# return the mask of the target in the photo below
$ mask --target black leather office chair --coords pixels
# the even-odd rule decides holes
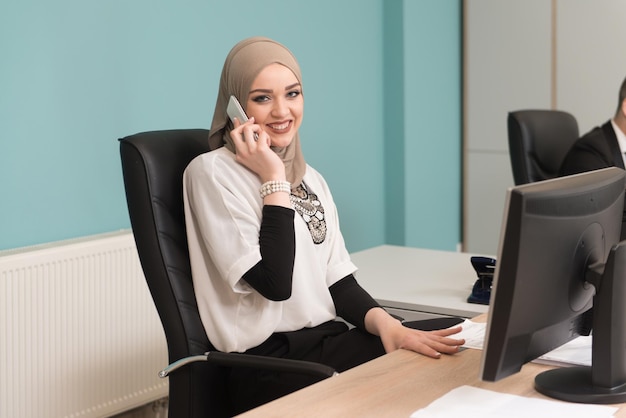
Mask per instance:
[[[514,180],[516,185],[524,184],[558,177],[560,167],[566,154],[578,137],[579,133],[577,122],[573,115],[566,112],[554,110],[520,110],[508,113],[508,132],[509,150]]]
[[[216,352],[208,339],[200,318],[193,289],[184,221],[182,182],[183,171],[193,158],[208,150],[208,131],[202,129],[145,132],[120,139],[120,150],[126,195],[132,228],[143,271],[162,323],[167,342],[170,365],[160,373],[161,377],[169,376],[169,418],[196,417],[200,418],[232,416],[233,406],[226,392],[226,380],[229,367],[252,367],[290,372],[304,373],[324,378],[334,374],[334,370],[321,364],[240,354]]]

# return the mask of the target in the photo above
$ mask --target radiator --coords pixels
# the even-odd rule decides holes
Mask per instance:
[[[107,417],[167,396],[167,381],[158,378],[157,372],[168,363],[165,337],[140,266],[132,234],[125,231],[52,244],[0,252],[0,418]]]

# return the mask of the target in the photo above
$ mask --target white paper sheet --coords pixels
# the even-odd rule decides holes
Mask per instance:
[[[461,338],[467,340],[463,346],[463,347],[467,348],[478,349],[482,350],[484,344],[484,340],[486,331],[486,323],[482,323],[474,322],[468,319],[466,319],[461,325],[463,330],[459,333],[454,335],[453,338]]]
[[[567,365],[586,366],[591,366],[592,336],[580,336],[558,348],[538,358],[534,362],[538,363],[561,366]],[[480,323],[469,320],[465,320],[462,324],[463,329],[460,333],[453,336],[459,338],[464,338],[466,342],[463,347],[475,349],[483,349],[486,327],[486,323]]]
[[[597,418],[612,418],[618,409],[610,406],[600,405],[578,404],[531,398],[500,393],[468,386],[461,386],[449,392],[445,395],[434,401],[430,405],[411,414],[410,418],[448,418],[452,417],[465,418],[517,418],[540,417]]]

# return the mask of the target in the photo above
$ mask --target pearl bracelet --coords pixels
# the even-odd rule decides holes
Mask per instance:
[[[262,199],[271,194],[278,192],[282,192],[291,193],[291,188],[290,183],[286,181],[271,180],[267,182],[263,183],[260,189],[260,195]]]

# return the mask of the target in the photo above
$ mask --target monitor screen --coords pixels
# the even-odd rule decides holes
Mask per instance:
[[[626,272],[622,247],[618,244],[620,236],[626,179],[625,171],[615,167],[518,186],[508,189],[481,364],[481,379],[494,382],[519,371],[524,364],[593,329],[592,368],[564,368],[548,376],[537,375],[535,389],[549,396],[569,401],[592,403],[613,403],[626,401],[626,388],[618,395],[607,395],[626,382],[624,326],[626,322],[624,283]],[[617,372],[606,372],[615,368],[622,368]],[[571,369],[562,377],[564,369]]]

